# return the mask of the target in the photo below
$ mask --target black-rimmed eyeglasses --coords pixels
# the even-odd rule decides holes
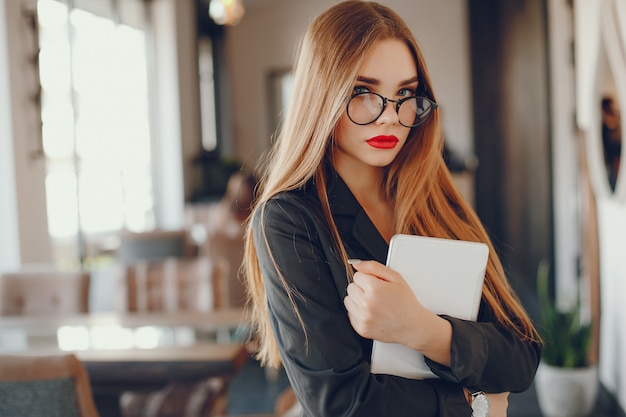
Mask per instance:
[[[407,97],[397,100],[390,99],[373,92],[362,92],[353,95],[348,102],[347,107],[347,115],[352,122],[358,125],[366,125],[375,122],[382,114],[385,110],[388,102],[395,103],[395,109],[398,115],[399,121],[402,126],[410,128],[418,126],[427,121],[434,109],[438,108],[438,104],[426,97],[420,96],[415,96]]]

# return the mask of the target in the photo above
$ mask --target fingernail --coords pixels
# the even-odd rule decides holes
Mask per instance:
[[[359,259],[349,259],[347,260],[348,264],[353,265],[357,265],[361,263],[361,260]]]

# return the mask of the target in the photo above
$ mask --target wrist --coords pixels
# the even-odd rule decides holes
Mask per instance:
[[[426,315],[422,315],[420,327],[414,334],[410,347],[420,352],[425,356],[434,361],[445,366],[450,366],[450,354],[452,339],[452,326],[448,321],[429,311]]]
[[[490,412],[490,403],[488,398],[483,391],[478,391],[470,394],[471,397],[470,403],[472,410],[472,417],[488,417]]]

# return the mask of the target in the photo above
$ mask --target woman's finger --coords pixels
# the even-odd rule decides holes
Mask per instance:
[[[390,269],[384,265],[379,262],[371,260],[354,260],[352,259],[348,261],[353,267],[357,272],[361,272],[370,275],[372,275],[380,279],[391,282],[400,282],[404,281],[402,277],[397,272]]]

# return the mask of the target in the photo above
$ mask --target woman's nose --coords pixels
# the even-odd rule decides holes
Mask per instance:
[[[383,104],[385,107],[383,111],[379,117],[376,121],[377,124],[396,124],[399,122],[399,118],[398,114],[396,110],[396,103],[391,100],[387,99],[385,103]]]

